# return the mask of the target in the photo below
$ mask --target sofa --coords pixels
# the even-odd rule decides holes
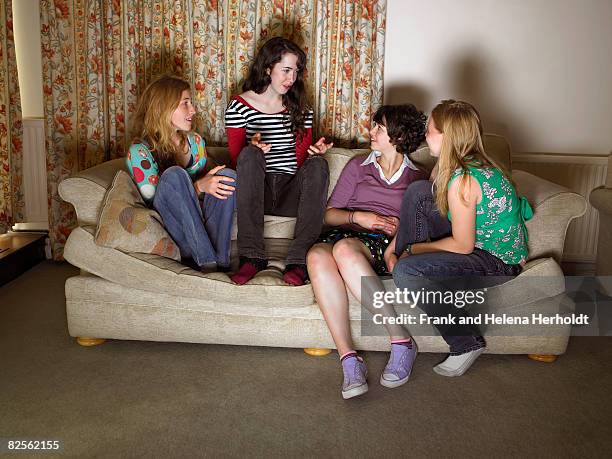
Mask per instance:
[[[608,156],[607,175],[605,184],[593,190],[589,196],[589,202],[599,213],[599,229],[596,262],[596,273],[603,293],[612,297],[612,154]]]
[[[82,345],[96,345],[108,339],[160,341],[302,348],[315,355],[327,354],[334,344],[314,297],[310,283],[299,287],[289,286],[282,281],[283,258],[293,234],[295,219],[286,217],[266,216],[264,235],[271,265],[244,286],[235,286],[224,272],[202,274],[175,260],[158,255],[132,252],[96,245],[94,238],[105,195],[117,172],[125,167],[125,159],[116,159],[85,170],[61,182],[59,186],[60,196],[75,207],[78,223],[66,242],[64,256],[67,261],[80,269],[80,274],[67,280],[65,286],[68,331]],[[586,209],[586,200],[580,195],[523,171],[514,170],[513,177],[519,191],[527,197],[534,210],[534,217],[527,222],[530,257],[522,273],[507,283],[488,289],[487,306],[489,312],[520,316],[535,314],[571,314],[575,304],[565,294],[564,276],[559,265],[562,255],[566,230],[571,220],[583,214]],[[572,325],[505,325],[487,325],[485,332],[488,353],[525,354],[542,361],[552,361],[566,350]],[[362,316],[361,306],[349,293],[351,326],[356,347],[362,350],[384,351],[389,349],[388,337],[381,327],[372,327],[367,316]],[[409,327],[422,352],[447,352],[448,347],[431,324],[419,324]],[[330,194],[342,169],[351,157],[370,150],[333,148],[324,155],[330,167]],[[511,170],[511,151],[506,139],[488,133],[485,137],[486,150]],[[424,145],[411,155],[414,162],[430,169],[434,164],[427,147]],[[209,147],[209,156],[219,163],[228,163],[229,157],[225,147]],[[403,304],[396,304],[397,314],[418,315],[423,311]],[[390,276],[382,280],[386,290],[396,290]],[[237,259],[235,243],[236,229],[234,224],[232,256],[234,267]]]

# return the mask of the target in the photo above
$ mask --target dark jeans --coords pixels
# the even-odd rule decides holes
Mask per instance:
[[[225,200],[219,199],[206,193],[201,201],[196,195],[192,180],[186,170],[178,166],[174,166],[165,170],[160,177],[154,197],[153,205],[162,218],[166,229],[179,248],[183,259],[191,257],[198,266],[215,263],[220,267],[228,267],[230,263],[231,231],[233,216],[236,205],[236,192]],[[230,169],[223,169],[216,174],[230,177],[236,179],[236,172]],[[237,182],[226,183],[237,187]]]
[[[428,180],[420,180],[410,184],[404,193],[400,214],[400,224],[397,234],[395,253],[401,254],[409,243],[425,242],[429,240],[436,240],[451,234],[451,222],[445,217],[441,216],[437,210],[432,192],[432,183]]]
[[[249,145],[242,150],[238,158],[237,169],[241,184],[237,192],[238,220],[238,250],[240,256],[249,258],[266,259],[264,240],[264,214],[292,217],[297,217],[294,239],[289,249],[286,260],[287,264],[305,264],[307,250],[314,244],[321,232],[326,205],[329,182],[329,169],[326,160],[321,157],[309,157],[294,175],[281,173],[265,173],[266,166],[264,154],[260,148]]]
[[[410,255],[398,261],[393,271],[393,278],[399,288],[417,291],[443,292],[462,290],[470,290],[493,286],[507,281],[520,273],[520,266],[507,264],[487,251],[475,248],[471,254],[463,254],[448,252],[435,252]],[[438,212],[434,206],[430,181],[418,181],[408,187],[403,198],[400,225],[396,242],[400,254],[400,239],[404,246],[409,243],[423,242],[428,239],[436,239],[450,234],[450,222]],[[449,346],[451,353],[459,354],[481,346],[482,338],[476,325],[459,324],[460,318],[469,316],[466,310],[441,301],[419,302],[418,306],[426,312],[429,317],[436,318],[447,317],[454,318],[457,324],[440,324],[435,326]],[[449,231],[444,231],[445,226]]]

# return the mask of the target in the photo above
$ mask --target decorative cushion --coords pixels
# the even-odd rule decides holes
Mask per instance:
[[[160,215],[155,211],[146,207],[142,198],[130,175],[121,169],[116,174],[111,185],[106,194],[103,202],[95,238],[96,245],[118,249],[125,252],[150,253],[180,261],[180,250],[164,228]]]

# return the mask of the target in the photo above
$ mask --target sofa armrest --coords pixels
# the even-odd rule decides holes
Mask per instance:
[[[590,204],[602,214],[612,215],[612,188],[607,188],[603,186],[594,189],[590,194],[589,199]]]
[[[533,259],[545,257],[552,257],[559,263],[561,262],[567,229],[572,219],[582,216],[586,212],[587,206],[586,199],[581,195],[551,182],[524,171],[514,170],[512,174],[519,193],[525,195],[535,211],[532,219],[526,222],[529,239],[529,259]]]
[[[603,287],[603,292],[612,297],[612,188],[604,186],[593,189],[589,197],[590,204],[599,212],[599,229],[597,249],[596,268],[596,274],[600,277],[599,281]]]
[[[80,226],[89,225],[97,225],[101,205],[107,190],[110,186],[115,175],[118,170],[127,170],[125,158],[121,158],[112,160],[82,171],[64,180],[59,184],[58,191],[61,198],[74,206],[77,216],[78,222]]]

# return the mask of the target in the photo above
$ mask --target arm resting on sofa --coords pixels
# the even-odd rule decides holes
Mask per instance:
[[[526,223],[529,239],[529,260],[543,257],[552,257],[559,263],[561,262],[567,229],[572,219],[582,216],[586,211],[587,205],[584,197],[563,187],[524,171],[514,170],[512,175],[520,194],[525,195],[534,209],[534,217]]]

